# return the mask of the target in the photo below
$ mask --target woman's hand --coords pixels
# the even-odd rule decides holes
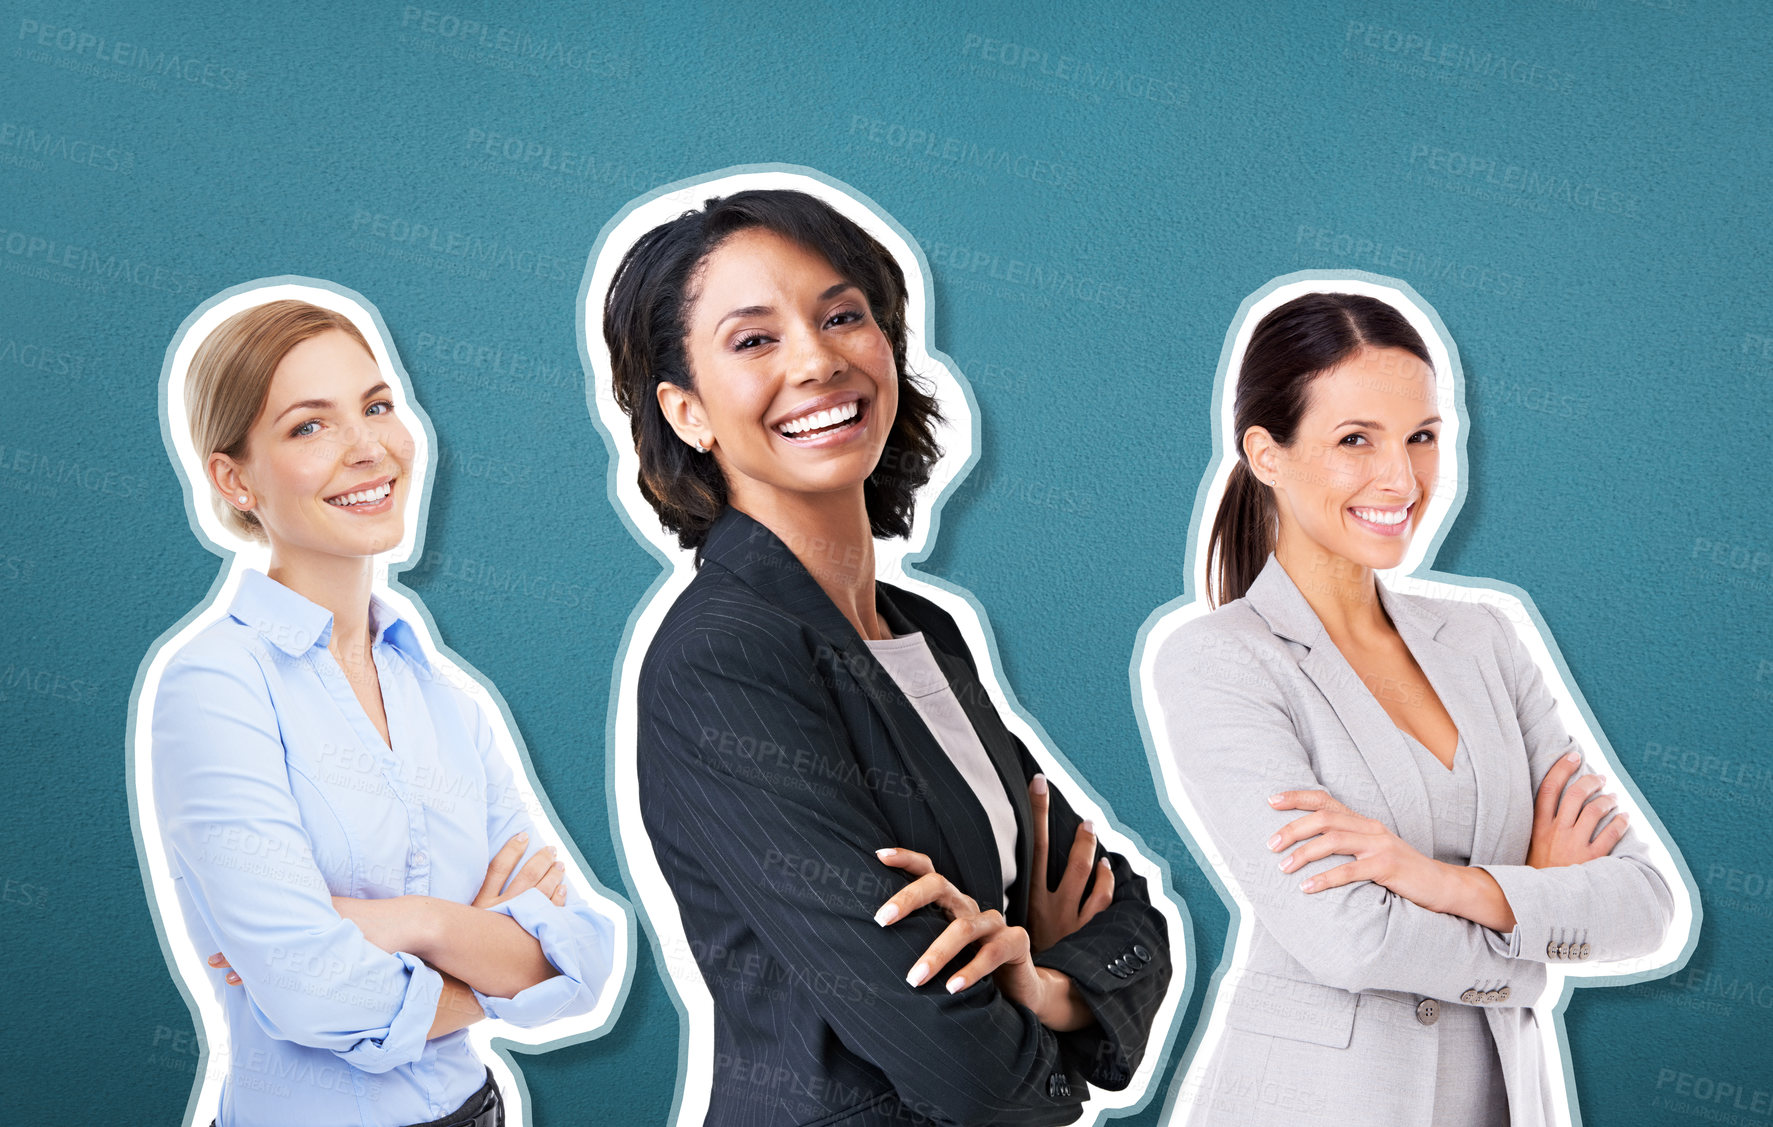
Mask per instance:
[[[875,917],[880,926],[888,926],[925,906],[936,906],[952,923],[920,957],[905,979],[913,987],[921,986],[971,944],[978,944],[976,956],[945,982],[948,993],[957,993],[990,974],[1005,996],[1031,1010],[1044,1025],[1057,1031],[1079,1029],[1094,1019],[1068,975],[1034,965],[1028,930],[1009,924],[998,910],[981,911],[978,903],[936,872],[927,855],[906,849],[884,849],[877,852],[882,862],[918,877],[883,904]]]
[[[1444,912],[1453,892],[1440,869],[1448,869],[1417,851],[1379,821],[1358,815],[1322,790],[1285,791],[1268,799],[1274,809],[1310,811],[1282,828],[1267,843],[1271,851],[1282,851],[1299,842],[1305,842],[1281,862],[1280,869],[1288,874],[1329,855],[1343,855],[1355,858],[1311,877],[1301,884],[1301,889],[1310,894],[1360,881],[1372,881],[1421,906]]]
[[[1599,828],[1601,820],[1618,805],[1615,795],[1599,793],[1605,781],[1600,775],[1588,774],[1564,789],[1581,762],[1581,752],[1573,751],[1560,758],[1546,774],[1536,795],[1534,819],[1526,864],[1537,869],[1578,864],[1608,855],[1627,831],[1626,812],[1618,812],[1604,828]]]
[[[537,851],[516,875],[511,875],[528,844],[528,833],[519,833],[507,841],[491,860],[482,887],[470,905],[476,908],[490,908],[513,898],[532,887],[536,887],[557,906],[564,906],[568,889],[564,881],[564,864],[555,860],[557,854],[554,846],[547,846]]]
[[[225,982],[230,985],[241,985],[242,981],[239,975],[231,969],[231,965],[221,952],[216,952],[207,960],[209,965],[213,968],[229,970],[225,977]]]
[[[341,918],[353,921],[369,942],[387,952],[405,951],[427,959],[448,926],[442,915],[456,907],[434,897],[415,895],[380,898],[331,897],[332,905]],[[564,864],[557,861],[554,846],[543,847],[512,875],[529,842],[528,834],[519,834],[509,839],[491,859],[481,888],[469,907],[480,909],[494,907],[535,886],[556,905],[564,905],[567,887],[564,881]]]
[[[1427,910],[1455,915],[1505,934],[1516,926],[1515,914],[1500,886],[1482,867],[1448,865],[1423,855],[1378,821],[1358,815],[1322,790],[1284,791],[1268,799],[1275,810],[1301,809],[1311,812],[1282,828],[1268,841],[1269,849],[1279,852],[1298,842],[1306,842],[1280,863],[1283,872],[1292,873],[1308,863],[1332,855],[1346,855],[1355,858],[1311,877],[1300,886],[1308,895],[1366,879]]]
[[[1033,856],[1030,889],[1028,930],[1034,952],[1044,951],[1080,928],[1113,901],[1114,875],[1106,856],[1095,867],[1097,874],[1095,885],[1086,902],[1083,894],[1091,873],[1097,842],[1091,821],[1082,822],[1076,833],[1058,890],[1047,889],[1050,790],[1043,774],[1036,774],[1028,786],[1031,809]]]

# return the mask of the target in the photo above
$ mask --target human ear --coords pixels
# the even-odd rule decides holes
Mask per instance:
[[[658,404],[667,422],[680,439],[700,452],[705,453],[712,449],[715,440],[698,397],[694,393],[669,382],[661,382],[656,390]]]
[[[1264,427],[1252,426],[1245,431],[1242,442],[1244,455],[1256,479],[1263,484],[1272,487],[1276,485],[1281,472],[1280,459],[1281,447]]]
[[[229,503],[242,512],[250,511],[254,503],[252,491],[243,474],[243,467],[226,453],[217,452],[210,455],[206,465],[206,469],[210,482]]]

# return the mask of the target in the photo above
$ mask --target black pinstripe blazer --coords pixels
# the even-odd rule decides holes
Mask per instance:
[[[928,853],[937,869],[983,905],[999,904],[1004,884],[990,825],[974,794],[910,704],[836,607],[781,539],[731,508],[716,522],[702,551],[700,572],[666,615],[644,660],[639,680],[638,779],[643,819],[715,1005],[714,1078],[707,1124],[723,1127],[905,1123],[1060,1124],[1079,1117],[1087,1081],[1112,1089],[1125,1088],[1141,1056],[1172,971],[1165,922],[1124,858],[1110,854],[1116,877],[1114,902],[1084,927],[1035,958],[1075,980],[1098,1021],[1092,1028],[1056,1035],[985,980],[950,996],[941,973],[914,990],[904,976],[948,921],[931,907],[883,929],[872,915],[909,877],[880,863],[874,851],[894,845]],[[922,630],[987,751],[1016,810],[1020,861],[1005,916],[1025,925],[1031,852],[1027,783],[1038,767],[991,706],[954,620],[928,599],[877,583],[877,608],[896,635]],[[1055,886],[1080,819],[1053,789],[1048,887]]]

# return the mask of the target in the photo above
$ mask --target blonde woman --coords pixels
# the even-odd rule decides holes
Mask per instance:
[[[413,481],[414,440],[367,342],[348,316],[298,300],[267,301],[228,318],[196,349],[186,384],[187,419],[207,490],[233,530],[269,543],[269,570],[245,572],[227,614],[190,639],[166,665],[152,712],[152,782],[158,821],[184,921],[199,951],[212,951],[213,983],[227,1020],[229,1070],[219,1108],[219,1124],[317,1124],[490,1126],[504,1122],[500,1094],[463,1030],[487,1015],[526,1026],[591,1009],[611,969],[612,927],[564,882],[564,865],[542,844],[480,708],[432,668],[414,627],[374,592],[375,558],[403,542]]]

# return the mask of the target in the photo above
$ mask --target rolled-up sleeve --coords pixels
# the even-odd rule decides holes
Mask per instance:
[[[200,638],[169,664],[162,676],[153,711],[152,775],[158,815],[174,874],[184,882],[203,921],[242,982],[255,1021],[274,1038],[330,1051],[357,1069],[379,1073],[420,1058],[441,995],[442,977],[412,955],[387,953],[366,940],[356,925],[338,916],[300,816],[269,684],[255,654],[217,639]]]
[[[1608,855],[1581,864],[1540,869],[1524,865],[1478,864],[1498,882],[1517,920],[1515,929],[1495,942],[1510,957],[1547,963],[1604,962],[1646,954],[1662,943],[1673,916],[1673,897],[1666,879],[1650,862],[1644,840],[1636,829],[1629,829]],[[1512,626],[1493,608],[1487,607],[1500,630],[1502,658],[1528,756],[1533,794],[1560,757],[1573,750],[1582,751],[1558,717],[1558,706],[1538,666]],[[1584,764],[1566,784],[1598,769],[1600,764]]]
[[[487,1016],[524,1028],[593,1010],[613,970],[614,922],[591,906],[568,879],[566,904],[556,905],[534,887],[488,910],[510,917],[538,941],[544,956],[558,973],[505,999],[474,992]],[[466,698],[461,701],[471,724],[487,785],[487,824],[489,857],[517,833],[531,834],[523,861],[552,842],[536,832],[525,792],[516,787],[514,776],[498,747],[491,726],[481,709]]]

